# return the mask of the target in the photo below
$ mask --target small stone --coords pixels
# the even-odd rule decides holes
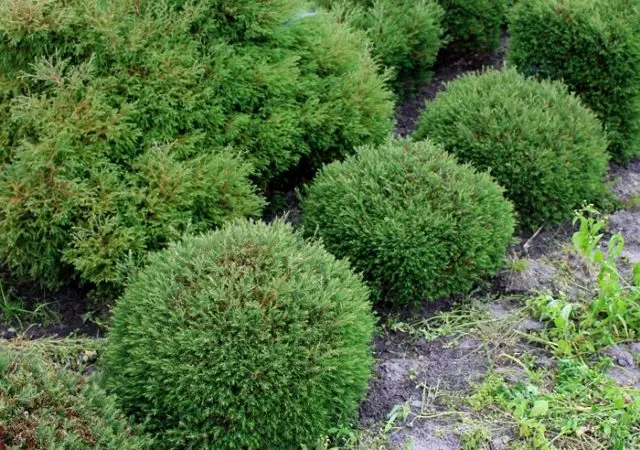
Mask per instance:
[[[523,332],[531,332],[544,330],[545,326],[543,322],[529,318],[521,321],[516,324],[516,330]]]
[[[3,339],[9,340],[14,339],[17,335],[15,328],[11,328],[5,329],[1,327],[0,328],[0,338]]]
[[[630,348],[633,353],[640,354],[640,342],[635,342],[630,344]]]
[[[616,365],[627,368],[634,367],[636,364],[634,357],[625,349],[619,346],[613,346],[603,350],[603,354],[610,357]]]
[[[97,359],[97,352],[95,351],[90,350],[86,350],[84,351],[83,351],[80,357],[81,361],[84,363],[91,363],[96,361]]]
[[[491,450],[505,450],[506,448],[506,441],[505,437],[501,436],[493,439],[492,440],[490,444],[491,448]]]

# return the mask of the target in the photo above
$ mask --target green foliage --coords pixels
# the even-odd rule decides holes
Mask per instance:
[[[580,354],[586,352],[594,352],[602,348],[619,342],[636,339],[640,334],[640,263],[633,268],[635,279],[632,285],[618,272],[617,263],[624,247],[624,237],[618,233],[613,234],[606,246],[601,245],[601,241],[606,223],[596,210],[589,206],[577,213],[574,223],[579,222],[579,230],[573,234],[573,242],[577,251],[597,270],[598,291],[595,298],[586,302],[570,301],[562,297],[541,296],[530,300],[529,304],[535,314],[553,323],[553,327],[549,332],[554,350],[561,355]]]
[[[501,409],[517,424],[518,444],[514,448],[542,450],[551,450],[569,448],[599,448],[626,449],[635,442],[640,432],[640,396],[637,391],[620,387],[606,375],[607,365],[601,364],[591,367],[578,359],[561,359],[552,374],[547,374],[538,382],[522,382],[512,386],[496,375],[489,376],[479,390],[470,399],[470,403],[478,409],[493,406]]]
[[[496,49],[500,41],[501,28],[507,8],[508,0],[437,0],[445,11],[444,25],[449,43],[449,48],[458,53],[464,52],[491,51]]]
[[[264,204],[248,180],[252,175],[261,185],[307,158],[315,165],[347,153],[356,145],[380,140],[391,130],[392,101],[376,65],[367,52],[365,38],[322,12],[306,18],[303,5],[294,0],[222,0],[111,2],[19,0],[0,3],[0,154],[5,164],[0,175],[0,257],[16,276],[55,287],[74,278],[117,293],[132,270],[144,260],[147,251],[159,249],[188,232],[203,232],[234,218],[259,215]]]
[[[303,206],[305,232],[310,235],[318,233],[329,251],[340,257],[348,257],[355,268],[362,272],[379,299],[387,298],[398,303],[416,303],[424,298],[432,299],[469,290],[483,275],[494,273],[502,266],[504,252],[511,239],[514,223],[511,204],[503,198],[502,191],[487,174],[477,173],[470,166],[457,164],[456,160],[429,141],[414,143],[407,140],[390,141],[379,147],[364,147],[344,162],[330,164],[319,173],[311,186]]]
[[[344,0],[319,2],[325,6],[333,7],[344,19],[357,28],[365,31],[372,44],[372,53],[380,59],[384,66],[393,69],[393,80],[397,83],[404,82],[408,79],[421,82],[430,80],[432,74],[431,70],[442,45],[444,11],[435,0],[405,0],[401,1],[389,0]]]
[[[351,419],[366,388],[371,369],[370,343],[374,325],[367,289],[344,261],[337,261],[318,244],[309,243],[282,221],[271,224],[236,222],[212,233],[187,239],[153,256],[149,265],[129,287],[115,307],[106,360],[109,388],[117,394],[123,407],[156,435],[163,448],[234,449],[299,449],[301,444],[313,445],[331,429]]]
[[[130,426],[117,408],[113,397],[106,394],[92,377],[88,378],[62,368],[42,357],[38,352],[27,350],[21,352],[0,346],[0,445],[8,450],[27,449],[67,449],[71,450],[100,449],[132,449],[153,448],[149,439]]]
[[[522,225],[530,228],[564,221],[571,216],[573,209],[585,201],[597,201],[605,192],[603,180],[607,169],[607,143],[601,125],[594,114],[588,109],[560,83],[527,79],[510,69],[502,72],[493,71],[465,76],[449,84],[446,91],[440,94],[421,117],[415,139],[431,138],[444,145],[444,149],[481,170],[490,170],[491,174],[506,190],[506,194],[514,203]]]
[[[640,92],[637,87],[640,83],[640,10],[637,2],[626,0],[520,0],[513,9],[510,19],[510,32],[511,36],[509,58],[523,73],[543,78],[562,80],[592,108],[603,122],[610,142],[610,152],[617,161],[626,162],[640,152]]]

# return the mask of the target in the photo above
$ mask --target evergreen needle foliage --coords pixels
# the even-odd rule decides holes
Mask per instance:
[[[444,25],[450,50],[452,50],[457,54],[468,52],[482,52],[493,51],[498,47],[500,40],[501,28],[508,5],[508,0],[437,0],[445,10]]]
[[[130,450],[154,448],[150,440],[131,427],[117,408],[113,397],[108,395],[98,385],[95,380],[59,367],[35,351],[25,350],[20,352],[0,346],[0,447],[13,450],[22,449],[66,449],[70,450],[101,449],[117,449]]]
[[[429,137],[442,144],[446,150],[481,170],[489,170],[494,178],[505,188],[507,197],[513,201],[523,226],[530,228],[563,221],[571,217],[574,208],[586,201],[599,200],[604,193],[604,178],[607,168],[607,142],[601,125],[596,116],[560,83],[527,79],[512,69],[503,72],[491,71],[463,76],[450,84],[427,109],[421,118],[414,139]]]
[[[188,232],[202,232],[235,218],[260,215],[263,203],[248,178],[263,184],[307,158],[313,166],[348,153],[357,144],[380,141],[391,130],[392,101],[377,66],[367,52],[365,37],[336,22],[329,13],[306,14],[307,6],[295,0],[180,0],[95,2],[51,0],[16,0],[0,2],[0,157],[4,165],[0,177],[0,257],[16,276],[54,287],[73,279],[118,293],[132,270],[142,263],[148,250],[157,250]]]
[[[393,70],[393,81],[397,84],[408,80],[421,82],[429,81],[432,75],[432,69],[439,51],[443,44],[443,25],[444,9],[434,0],[317,0],[323,6],[332,8],[349,23],[357,28],[365,31],[372,44],[372,53],[380,59],[384,66]]]
[[[336,260],[319,245],[307,242],[280,220],[270,225],[239,221],[212,233],[187,239],[153,256],[149,265],[129,287],[115,307],[106,360],[109,387],[118,396],[123,407],[156,435],[161,448],[234,449],[299,449],[301,444],[312,446],[332,428],[352,419],[366,388],[371,369],[370,343],[374,325],[367,289],[345,262]]]
[[[604,124],[607,132],[612,156],[619,162],[627,162],[636,155],[640,154],[640,44],[640,7],[637,2],[628,0],[519,0],[510,15],[510,32],[511,36],[509,58],[522,73],[543,79],[550,78],[563,81],[569,88],[580,96],[588,106],[596,112]]]
[[[479,173],[467,165],[460,165],[440,148],[428,141],[413,143],[407,140],[391,140],[379,147],[365,147],[342,163],[332,163],[322,170],[311,185],[303,207],[305,231],[310,235],[317,234],[330,252],[340,257],[348,257],[354,267],[362,272],[379,299],[387,299],[402,304],[419,302],[424,298],[433,300],[443,296],[467,291],[484,275],[494,273],[501,267],[505,250],[511,240],[514,224],[512,205],[503,197],[501,188],[486,174]]]

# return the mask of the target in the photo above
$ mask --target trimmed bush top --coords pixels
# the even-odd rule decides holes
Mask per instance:
[[[577,97],[569,93],[561,83],[528,79],[511,69],[501,72],[491,71],[466,75],[449,84],[428,107],[421,118],[414,138],[419,140],[429,136],[461,160],[472,164],[480,170],[489,170],[491,174],[506,190],[506,196],[512,200],[520,217],[520,223],[527,228],[534,228],[541,225],[558,223],[569,219],[574,209],[586,201],[598,201],[605,192],[604,179],[607,168],[607,142],[601,125],[594,113],[587,109]]]
[[[640,154],[640,53],[640,4],[634,1],[622,0],[519,0],[510,15],[510,32],[509,59],[522,73],[544,79],[549,78],[562,81],[574,92],[578,94],[591,109],[595,111],[605,126],[610,144],[609,151],[615,160],[623,163]]]
[[[504,199],[501,188],[486,174],[476,172],[471,166],[459,164],[439,147],[428,141],[414,143],[407,140],[390,140],[380,147],[364,147],[342,163],[333,163],[325,167],[316,177],[303,204],[304,225],[306,234],[320,236],[326,248],[338,257],[347,257],[355,268],[362,273],[379,299],[406,304],[468,291],[482,276],[493,273],[501,267],[505,250],[511,239],[514,226],[512,205]]]
[[[311,447],[332,428],[352,419],[367,386],[372,364],[370,349],[374,323],[366,287],[344,261],[338,261],[319,245],[307,242],[282,221],[271,224],[236,222],[212,233],[187,239],[153,256],[149,265],[130,286],[115,307],[107,357],[108,386],[120,398],[122,406],[155,434],[164,448],[233,449],[299,449],[301,444]]]

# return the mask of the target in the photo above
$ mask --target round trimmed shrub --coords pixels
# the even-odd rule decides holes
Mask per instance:
[[[518,0],[510,16],[510,32],[509,59],[522,73],[544,79],[549,78],[563,81],[574,92],[597,114],[605,126],[610,144],[609,151],[616,161],[624,163],[640,153],[640,48],[640,7],[637,3],[624,0]]]
[[[32,350],[17,350],[6,348],[3,343],[0,349],[0,442],[5,449],[118,449],[135,450],[156,448],[148,437],[141,433],[138,427],[131,426],[117,406],[114,397],[107,394],[94,377],[87,377],[63,368],[49,360],[41,354]]]
[[[454,50],[456,54],[470,52],[489,52],[495,50],[500,43],[501,28],[508,5],[508,0],[437,0],[445,10],[444,25],[449,49]]]
[[[235,218],[260,215],[263,203],[250,180],[261,186],[302,162],[315,166],[348,153],[357,145],[383,140],[392,128],[393,101],[375,62],[366,50],[366,38],[323,12],[308,13],[308,7],[296,0],[169,0],[130,2],[122,0],[107,2],[17,0],[0,3],[0,158],[4,164],[0,177],[0,259],[17,278],[38,281],[52,289],[72,280],[118,294],[132,270],[144,262],[146,252],[160,249],[187,232],[204,232]]]
[[[398,83],[406,82],[409,78],[413,81],[429,81],[432,76],[432,70],[439,51],[443,44],[443,31],[442,21],[445,13],[436,0],[405,0],[401,1],[391,0],[329,0],[320,2],[321,5],[334,8],[344,19],[357,28],[365,31],[372,44],[372,53],[379,58],[385,67],[393,69],[393,82]]]
[[[332,428],[353,419],[359,401],[365,392],[372,365],[370,346],[374,325],[366,287],[344,261],[338,261],[319,245],[307,242],[282,221],[271,224],[236,222],[210,234],[189,238],[153,256],[149,265],[128,288],[115,307],[106,360],[107,386],[119,397],[122,407],[154,434],[162,448],[237,449],[297,449],[303,444],[311,447]]]
[[[574,209],[586,201],[596,201],[605,193],[604,178],[607,168],[607,142],[601,125],[594,113],[587,109],[578,98],[568,92],[562,83],[528,79],[511,69],[502,72],[492,71],[467,75],[451,82],[422,115],[414,138],[418,140],[429,137],[442,144],[447,151],[481,170],[489,170],[492,176],[505,188],[507,197],[513,201],[523,226],[529,228],[562,222],[570,217]]]
[[[456,160],[430,141],[390,140],[380,147],[364,147],[342,163],[333,163],[322,169],[310,187],[303,205],[304,228],[307,234],[319,236],[328,250],[339,257],[347,257],[355,268],[362,273],[379,300],[389,300],[402,305],[468,291],[482,276],[494,273],[501,267],[505,250],[511,240],[514,226],[513,207],[504,198],[500,187],[486,174],[476,172],[471,166],[458,164]]]

